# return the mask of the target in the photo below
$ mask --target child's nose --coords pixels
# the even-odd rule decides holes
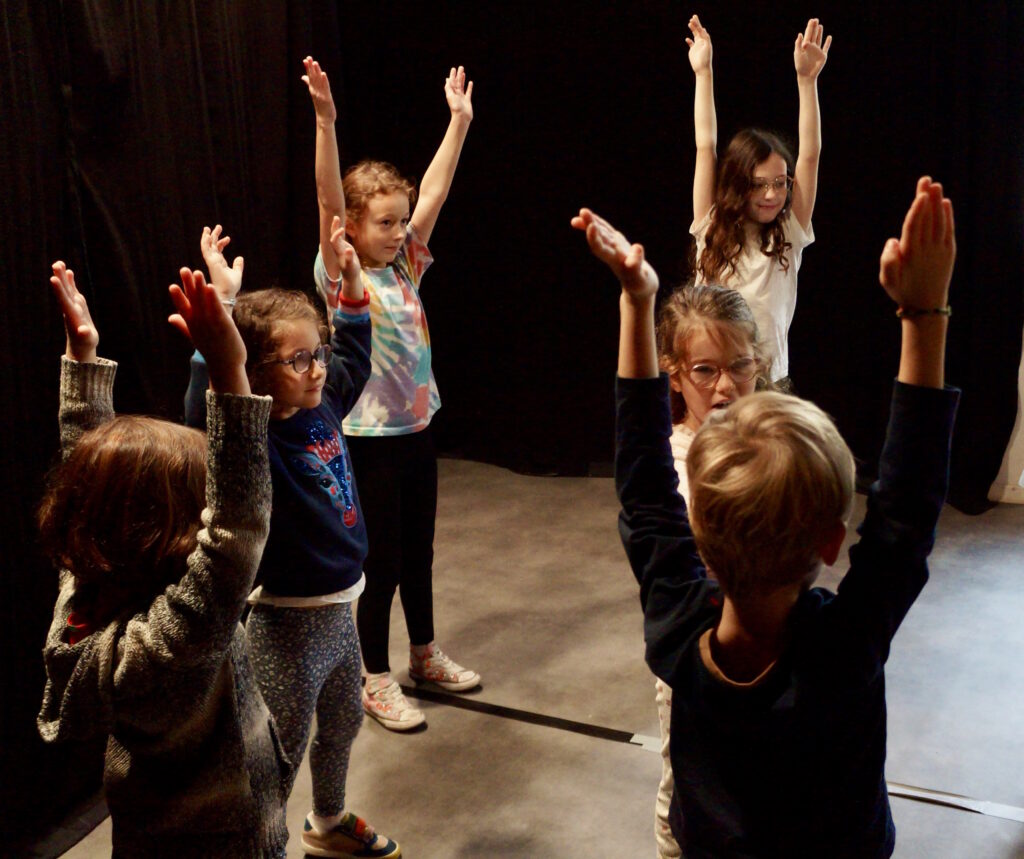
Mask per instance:
[[[716,386],[716,390],[724,394],[730,394],[736,391],[736,384],[730,375],[723,370],[720,375]]]

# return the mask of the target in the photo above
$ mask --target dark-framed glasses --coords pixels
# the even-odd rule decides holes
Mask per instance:
[[[726,373],[735,384],[741,384],[749,381],[755,377],[759,368],[757,360],[752,357],[746,356],[737,359],[725,367],[706,362],[696,363],[688,368],[687,375],[694,385],[701,388],[711,388],[717,385],[722,373]]]
[[[307,373],[310,369],[314,360],[322,367],[326,367],[332,353],[331,345],[323,344],[312,352],[304,349],[295,353],[292,358],[286,360],[278,359],[271,360],[266,363],[273,363],[290,365],[295,372],[301,375]]]
[[[765,194],[770,189],[778,193],[786,192],[793,187],[793,178],[787,175],[774,178],[775,179],[760,179],[754,178],[750,180],[751,188],[751,192],[755,194]]]

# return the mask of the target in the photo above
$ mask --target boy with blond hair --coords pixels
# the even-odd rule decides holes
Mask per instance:
[[[572,224],[586,233],[592,252],[612,269],[622,284],[617,400],[616,486],[621,503],[620,534],[641,589],[648,664],[673,689],[671,761],[677,784],[669,820],[686,857],[890,857],[895,834],[884,778],[886,731],[884,665],[894,633],[928,577],[926,562],[946,492],[950,439],[959,392],[944,387],[944,352],[949,313],[947,298],[955,251],[952,206],[937,183],[922,177],[899,238],[888,240],[881,257],[880,282],[900,309],[902,348],[886,441],[848,572],[836,593],[812,586],[823,565],[835,562],[844,539],[854,486],[853,458],[832,422],[816,406],[785,394],[752,394],[709,418],[692,443],[687,464],[692,509],[678,495],[669,439],[671,428],[666,378],[659,378],[653,313],[658,281],[641,248],[585,208]]]

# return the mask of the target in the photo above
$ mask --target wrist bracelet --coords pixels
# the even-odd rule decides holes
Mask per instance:
[[[236,304],[236,298],[228,298],[226,299],[222,299],[220,300],[223,305],[230,307],[234,307]]]
[[[367,307],[370,303],[369,293],[364,290],[364,295],[362,299],[358,300],[354,300],[348,299],[339,293],[339,304],[343,307],[353,309],[359,309]]]
[[[929,315],[942,315],[948,317],[952,316],[952,310],[950,304],[946,306],[926,309],[903,307],[898,307],[895,313],[898,318],[914,318]]]

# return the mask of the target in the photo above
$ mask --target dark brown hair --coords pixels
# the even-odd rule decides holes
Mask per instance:
[[[307,295],[298,291],[281,289],[277,287],[239,294],[233,314],[235,324],[247,349],[246,373],[256,393],[259,386],[260,376],[268,361],[275,356],[281,323],[308,321],[316,326],[322,343],[327,338],[328,331],[320,312]]]
[[[38,514],[42,544],[54,562],[74,574],[81,606],[93,624],[103,624],[126,610],[143,610],[157,593],[182,575],[184,560],[194,548],[205,498],[207,438],[200,431],[161,420],[138,416],[119,416],[84,434],[65,460],[52,471]]]
[[[736,260],[746,242],[747,207],[755,168],[774,153],[782,157],[786,163],[788,176],[793,176],[793,157],[787,146],[774,134],[756,129],[744,129],[732,138],[718,167],[714,203],[705,237],[705,247],[699,262],[693,260],[695,273],[705,282],[724,283],[735,273]],[[784,271],[788,270],[789,261],[786,253],[792,245],[785,241],[782,220],[790,214],[791,190],[782,210],[772,222],[761,225],[759,250],[766,255],[775,258]]]
[[[387,162],[367,159],[359,162],[346,171],[343,180],[343,187],[347,212],[357,222],[362,215],[370,198],[379,194],[390,194],[397,191],[403,192],[408,196],[410,208],[415,206],[417,195],[415,182],[405,177],[391,164]]]

